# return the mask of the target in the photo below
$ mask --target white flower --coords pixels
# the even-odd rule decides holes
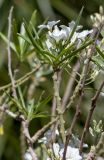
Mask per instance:
[[[58,159],[59,157],[59,155],[60,147],[58,143],[53,143],[53,150],[54,154]]]
[[[38,143],[42,143],[46,144],[47,143],[47,139],[48,138],[44,137],[40,139],[39,138]]]
[[[71,32],[71,28],[64,25],[60,25],[60,26],[65,33],[67,37],[69,36]]]
[[[56,128],[56,132],[55,130],[56,135],[60,136],[59,135],[59,132]]]
[[[79,152],[78,148],[73,148],[69,146],[67,148],[66,156],[66,160],[82,160],[82,158],[79,154]],[[62,159],[63,157],[64,148],[61,148],[58,143],[54,143],[53,146],[53,150],[55,157],[55,158]],[[49,159],[50,158],[46,159],[49,160]]]
[[[59,27],[55,24],[59,23],[59,19],[58,21],[50,21],[45,25],[41,25],[37,27],[41,29],[47,28],[48,29],[48,33],[47,31],[45,38],[45,42],[43,42],[43,45],[51,52],[57,55],[62,49],[62,48],[68,40],[70,36],[75,25],[75,22],[73,21],[68,24],[68,26],[62,25],[59,26]],[[80,26],[77,26],[75,31],[74,32],[74,33],[71,38],[70,41],[69,45],[75,43],[77,49],[78,48],[79,48],[82,42],[82,40],[84,40],[86,36],[90,34],[91,32],[92,34],[92,30],[88,31],[90,30],[85,30],[81,32],[79,32],[77,31],[83,27],[79,25]]]
[[[58,22],[59,24],[60,20],[56,21],[48,21],[47,25],[43,24],[44,25],[39,25],[38,28],[42,29],[47,28],[47,29],[52,31],[53,26],[55,26]]]
[[[77,148],[73,148],[69,146],[67,148],[66,156],[66,160],[82,160],[82,158],[79,154],[79,150]],[[62,157],[63,157],[64,147],[62,150],[61,148],[60,155]]]
[[[95,14],[90,16],[90,17],[92,21],[94,26],[97,27],[99,26],[99,24],[104,22],[104,13],[103,15],[104,11],[104,10],[102,6],[100,6],[99,9],[99,13],[95,13]]]
[[[69,24],[69,28],[72,30],[73,29],[75,25],[75,21],[71,21]],[[76,27],[76,31],[82,28],[84,26],[80,25]]]
[[[104,92],[102,92],[101,91],[100,96],[104,97]]]
[[[46,44],[47,49],[48,48],[49,51],[53,46],[49,39],[48,38],[45,42]]]
[[[30,151],[27,151],[24,156],[24,160],[32,160],[32,157],[30,153],[28,152]]]
[[[56,26],[55,26],[53,31],[51,33],[50,31],[48,32],[49,36],[55,40],[57,44],[60,40],[64,40],[68,37],[67,36],[65,31],[61,29],[61,30]]]
[[[77,38],[82,39],[83,39],[89,34],[93,32],[93,30],[85,30],[79,33],[77,33]]]

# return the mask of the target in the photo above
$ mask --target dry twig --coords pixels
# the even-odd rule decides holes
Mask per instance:
[[[89,115],[88,113],[87,117],[83,131],[81,138],[81,139],[79,150],[81,154],[82,152],[82,148],[84,140],[84,139],[89,128],[90,120],[91,122],[92,115],[96,106],[96,103],[98,99],[100,93],[104,85],[104,81],[103,81],[99,89],[96,93],[94,97],[92,98],[92,102],[90,108]]]
[[[13,97],[14,95],[15,99],[17,97],[15,87],[15,82],[12,70],[11,59],[11,49],[10,45],[11,39],[11,31],[12,23],[12,19],[13,7],[11,7],[8,19],[8,48],[7,46],[8,54],[8,70],[11,82],[12,86]]]

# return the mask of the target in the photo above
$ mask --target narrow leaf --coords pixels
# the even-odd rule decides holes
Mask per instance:
[[[17,34],[18,30],[17,32],[17,24],[15,18],[13,21],[13,40],[16,50],[18,54],[18,57],[20,53],[21,54],[20,46],[19,41]]]
[[[26,109],[26,108],[23,96],[20,86],[18,86],[18,91],[20,99],[22,106],[24,109],[25,111]]]
[[[88,46],[94,41],[92,40],[83,45],[79,48],[71,53],[72,54],[75,56],[75,54],[76,54],[84,49]],[[58,64],[62,63],[63,62],[69,58],[70,58],[70,55],[67,55],[66,57],[61,60]]]
[[[75,32],[80,20],[84,7],[83,6],[78,16],[74,26],[68,39],[67,42],[69,42],[73,36],[74,32]]]
[[[7,38],[4,34],[0,32],[0,36],[4,41],[7,45],[8,43],[8,39]],[[12,41],[11,43],[10,41],[10,46],[13,50],[13,51],[17,53],[15,46]]]
[[[104,54],[97,46],[96,48],[97,52],[98,52],[103,59],[104,59]]]

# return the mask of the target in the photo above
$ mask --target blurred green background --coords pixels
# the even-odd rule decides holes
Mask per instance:
[[[18,24],[18,32],[22,21],[24,17],[28,22],[34,10],[37,10],[37,25],[42,23],[47,17],[51,20],[58,20],[60,19],[62,24],[68,24],[71,20],[75,20],[77,18],[78,14],[82,7],[84,5],[84,9],[82,17],[80,23],[81,24],[86,28],[91,28],[91,26],[90,15],[96,12],[98,12],[99,8],[100,5],[104,6],[104,0],[0,0],[0,31],[7,35],[8,20],[8,16],[11,6],[14,6],[13,16],[16,20]],[[16,160],[20,160],[20,126],[19,122],[15,121],[8,117],[4,120],[4,129],[5,131],[3,136],[0,136],[0,160],[9,160],[11,159]],[[7,84],[10,82],[8,74],[7,61],[7,47],[5,43],[0,39],[0,86]],[[80,120],[79,119],[78,124],[75,129],[78,134],[82,129],[81,127],[83,126],[87,111],[88,111],[88,106],[90,106],[91,98],[94,94],[94,90],[92,88],[92,92],[91,90],[87,90],[83,101],[84,108],[83,109]],[[40,82],[37,86],[36,91],[34,95],[37,99],[42,90],[45,90],[46,94],[47,96],[47,94],[51,95],[53,91],[52,86],[52,80],[49,75],[49,76],[45,77],[45,80]],[[94,115],[95,120],[104,119],[104,109],[101,107],[104,107],[104,101],[103,97],[99,98],[98,106]],[[30,130],[31,134],[38,129],[46,122],[47,122],[47,119],[43,120],[39,119],[33,121],[30,127]],[[20,77],[22,76],[30,70],[30,67],[27,61],[25,63],[21,64],[19,64],[19,67],[20,71],[18,76]],[[103,74],[101,76],[97,78],[95,83],[90,86],[91,87],[98,88],[98,87],[100,83],[103,78]],[[18,62],[16,57],[13,53],[12,57],[13,59],[12,61],[14,70],[18,65]],[[69,75],[65,75],[65,77],[64,82],[62,79],[62,88],[61,93],[63,96],[63,92]],[[74,113],[72,109],[72,113],[68,113],[68,117],[71,117],[67,120],[69,121]],[[31,82],[27,82],[21,87],[25,88],[24,87],[30,83]],[[1,93],[0,93],[1,96],[3,94]]]

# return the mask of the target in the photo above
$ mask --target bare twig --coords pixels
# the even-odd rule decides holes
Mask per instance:
[[[13,7],[11,7],[8,19],[8,48],[7,46],[8,54],[8,70],[11,81],[12,86],[13,96],[16,98],[17,97],[15,87],[15,82],[12,71],[11,60],[11,49],[10,45],[11,39],[11,31],[12,23],[12,19]]]
[[[23,127],[21,122],[20,135],[20,140],[21,154],[21,159],[24,160],[24,157],[26,149],[26,139],[23,133]]]
[[[59,117],[56,117],[55,119],[47,124],[33,135],[32,140],[33,143],[35,143],[38,139],[50,126],[58,121]]]
[[[98,28],[94,28],[93,31],[92,36],[91,36],[93,40],[94,38],[94,44],[91,45],[88,50],[87,55],[87,59],[85,60],[81,76],[80,75],[80,79],[77,85],[71,98],[70,99],[70,100],[68,104],[64,110],[65,113],[65,110],[69,109],[73,103],[75,99],[79,92],[80,88],[84,88],[84,86],[87,74],[88,71],[91,58],[95,50],[95,46],[99,35],[102,28],[104,24],[100,24],[99,29],[98,31]]]
[[[18,119],[18,115],[17,115],[14,113],[10,111],[9,110],[7,105],[3,105],[5,106],[0,106],[0,111],[5,113],[14,119]]]
[[[79,150],[81,154],[82,152],[82,148],[84,139],[89,128],[90,120],[91,122],[92,115],[96,106],[96,103],[102,89],[104,85],[104,81],[103,81],[99,89],[96,93],[95,95],[92,99],[92,101],[89,113],[87,117],[83,131],[81,138],[81,139]]]
[[[102,145],[104,145],[104,132],[101,133],[101,136],[98,143],[97,143],[97,145],[96,145],[96,153],[102,148]],[[103,153],[104,153],[104,150],[103,150]],[[104,148],[103,148],[104,149]]]
[[[22,84],[28,80],[31,76],[31,75],[39,70],[40,66],[37,66],[37,67],[33,69],[33,70],[29,72],[19,79],[17,80],[15,80],[15,87],[17,87],[17,86]],[[0,87],[0,91],[10,88],[12,85],[12,83],[10,83],[4,86]]]
[[[79,98],[78,103],[76,107],[76,111],[73,119],[71,125],[68,130],[67,132],[65,144],[63,156],[63,160],[66,160],[66,157],[67,149],[70,139],[72,135],[72,132],[77,120],[80,113],[80,105],[82,100],[83,94],[82,90],[80,93],[81,93]]]
[[[86,160],[95,160],[96,149],[95,146],[91,146],[90,152],[89,152],[87,157]]]
[[[72,90],[75,80],[77,73],[80,67],[80,65],[79,61],[77,61],[73,68],[73,70],[70,77],[69,78],[68,84],[67,84],[66,88],[65,93],[62,100],[62,108],[65,109],[66,105],[71,94]]]
[[[32,160],[38,160],[37,156],[33,148],[33,142],[31,136],[30,138],[29,129],[29,122],[27,120],[23,120],[25,121],[22,121],[23,133],[26,139],[28,147],[28,149],[32,157]]]
[[[58,77],[59,79],[58,73],[59,75],[59,71],[55,71],[53,76],[54,88],[54,95],[56,99],[56,107],[57,113],[59,117],[60,132],[62,140],[63,140],[64,143],[65,141],[65,136],[64,121],[63,114],[62,110],[61,99],[59,92],[59,81]]]
[[[28,150],[30,153],[32,157],[32,160],[38,160],[38,158],[35,152],[34,151],[32,146],[29,146]]]
[[[102,148],[102,145],[104,145],[104,131],[103,133],[102,131],[101,136],[96,146],[91,146],[90,152],[89,153],[86,159],[87,160],[94,160],[96,155],[97,155],[98,151],[101,149],[103,152],[104,154],[104,148]]]
[[[52,112],[51,117],[52,115],[51,121],[53,121],[55,116],[56,116],[56,110],[57,104],[55,95],[54,95],[52,103]],[[52,135],[51,137],[52,139],[53,144],[55,142],[56,136],[55,132],[58,126],[59,122],[54,123],[51,127]],[[61,81],[62,75],[62,71],[60,71],[58,75],[58,82],[59,80],[58,84],[58,88],[60,88]]]
[[[87,55],[87,59],[85,60],[81,76],[80,75],[80,79],[77,86],[76,87],[72,97],[71,96],[70,101],[66,108],[65,107],[64,111],[67,109],[69,109],[74,101],[74,100],[78,94],[79,92],[80,94],[80,96],[78,104],[75,115],[72,122],[71,127],[69,129],[69,133],[66,137],[65,147],[64,149],[63,160],[67,159],[66,158],[67,147],[71,136],[72,134],[72,129],[73,129],[77,119],[80,109],[80,104],[82,100],[82,98],[84,87],[87,74],[89,68],[89,64],[92,56],[95,49],[96,41],[100,32],[101,31],[99,31],[96,29],[94,29],[92,37],[93,38],[95,37],[95,40],[93,45],[91,45],[91,46],[88,50]],[[100,30],[102,28],[101,26]],[[96,35],[96,37],[94,36]]]

